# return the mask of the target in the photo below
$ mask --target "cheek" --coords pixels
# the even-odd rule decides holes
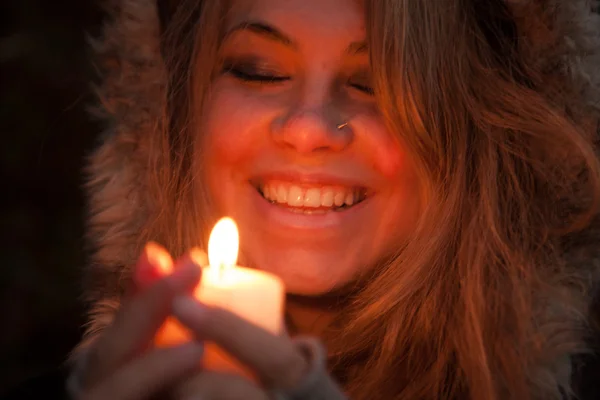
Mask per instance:
[[[383,247],[394,247],[400,241],[404,241],[413,230],[422,209],[421,182],[416,170],[414,161],[400,136],[390,132],[381,117],[373,113],[356,119],[357,128],[362,130],[362,145],[357,147],[363,149],[363,155],[368,161],[383,181],[381,188],[382,201],[379,205],[382,212],[386,216],[375,231],[379,231],[381,243],[387,243]]]
[[[235,173],[252,157],[251,116],[251,106],[240,96],[231,91],[223,90],[217,86],[209,96],[210,100],[202,112],[203,117],[196,143],[195,171],[200,171],[203,177],[201,181],[205,184],[204,191],[208,194],[211,205],[211,209],[219,215],[227,214],[231,205],[227,204],[228,199],[235,198],[235,185],[231,185],[236,179]]]
[[[205,117],[202,124],[200,146],[204,150],[207,161],[211,161],[206,167],[210,168],[214,164],[229,164],[238,163],[250,157],[253,151],[257,146],[257,137],[254,133],[258,131],[258,127],[261,123],[257,116],[261,116],[261,105],[238,92],[217,86],[213,91],[210,97],[210,101],[204,113]]]
[[[414,165],[407,152],[406,147],[399,136],[389,132],[383,120],[375,110],[356,117],[354,123],[357,129],[362,132],[359,139],[362,143],[359,148],[364,149],[364,154],[374,170],[389,182],[394,182],[399,180],[403,181],[414,175]]]
[[[204,181],[207,185],[208,193],[214,208],[220,213],[230,213],[235,207],[235,199],[239,197],[240,183],[247,179],[244,172],[251,170],[252,166],[268,146],[270,126],[274,112],[274,106],[263,99],[233,85],[225,80],[217,81],[209,97],[209,101],[203,113],[203,118],[196,143],[197,165],[195,171],[201,171]]]
[[[402,143],[390,136],[392,135],[387,135],[385,139],[379,141],[375,147],[374,156],[377,161],[377,168],[381,174],[390,180],[397,180],[401,176],[406,176],[406,174],[413,170],[412,163],[409,162],[405,148]]]

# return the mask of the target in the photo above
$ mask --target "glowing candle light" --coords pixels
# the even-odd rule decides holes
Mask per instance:
[[[200,284],[194,291],[194,297],[204,304],[223,308],[277,335],[283,328],[284,285],[278,277],[262,271],[241,267],[236,265],[238,255],[239,241],[237,226],[231,218],[223,218],[214,227],[209,238],[208,249],[209,266],[204,268]],[[213,344],[206,343],[203,367],[213,370],[246,373],[235,361]],[[174,319],[169,319],[161,329],[155,340],[157,346],[169,346],[191,340],[191,334]]]

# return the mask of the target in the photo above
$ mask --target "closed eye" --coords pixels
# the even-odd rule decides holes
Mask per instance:
[[[364,68],[365,69],[360,69],[353,74],[347,77],[347,85],[354,89],[363,93],[370,96],[374,95],[373,81],[370,69]]]
[[[225,66],[223,69],[224,73],[227,73],[239,80],[252,83],[263,84],[280,83],[291,79],[289,76],[277,73],[277,72],[268,68],[262,68],[254,64],[231,64]]]
[[[374,90],[372,87],[365,85],[354,83],[349,83],[349,84],[351,87],[371,96],[374,95]]]

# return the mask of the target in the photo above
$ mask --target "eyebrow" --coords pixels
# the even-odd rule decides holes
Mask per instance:
[[[225,39],[236,32],[245,31],[262,36],[294,49],[298,49],[298,43],[277,28],[266,23],[258,21],[245,21],[238,24],[226,32]],[[367,43],[363,41],[358,42],[353,42],[346,48],[346,53],[353,54],[357,54],[366,53],[368,50]]]
[[[295,49],[298,48],[297,43],[288,36],[276,28],[263,22],[253,21],[245,21],[235,26],[226,33],[226,38],[237,32],[246,31],[265,37],[268,39],[278,42],[284,45]]]

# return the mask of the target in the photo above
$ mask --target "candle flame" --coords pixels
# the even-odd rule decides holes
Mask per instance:
[[[219,269],[230,268],[236,265],[237,261],[239,245],[239,236],[237,226],[235,222],[232,218],[226,217],[219,220],[212,230],[208,244],[208,257],[211,268]]]

